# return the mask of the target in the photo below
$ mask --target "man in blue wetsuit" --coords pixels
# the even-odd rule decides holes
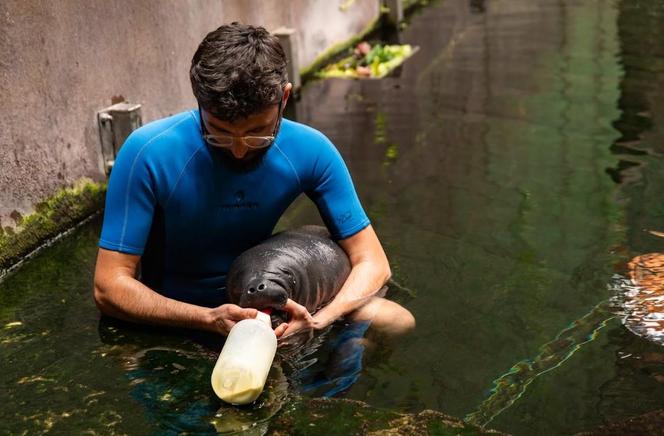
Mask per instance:
[[[403,332],[415,326],[411,313],[399,305],[375,295],[391,275],[387,258],[360,204],[347,169],[337,150],[323,134],[309,127],[281,118],[292,87],[287,79],[285,55],[277,39],[262,28],[232,23],[207,34],[192,59],[190,78],[199,109],[185,112],[147,124],[131,134],[117,157],[109,182],[94,283],[94,299],[102,312],[117,318],[138,322],[195,328],[226,334],[237,321],[256,316],[256,309],[244,309],[226,302],[225,275],[232,261],[243,251],[269,237],[282,213],[303,192],[315,202],[328,229],[351,259],[352,271],[335,299],[312,317],[303,306],[289,300],[285,308],[291,319],[274,330],[278,337],[306,329],[321,329],[343,316],[353,320],[365,320],[387,332]]]

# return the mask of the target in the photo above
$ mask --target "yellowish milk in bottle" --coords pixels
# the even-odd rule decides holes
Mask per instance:
[[[211,375],[211,382],[213,390],[220,399],[231,404],[238,405],[251,403],[259,396],[263,389],[276,352],[277,344],[276,336],[271,327],[270,316],[259,311],[256,319],[246,319],[239,322],[231,329]]]

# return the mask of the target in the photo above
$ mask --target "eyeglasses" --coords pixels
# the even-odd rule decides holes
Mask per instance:
[[[200,117],[202,134],[204,140],[211,146],[227,149],[233,148],[237,141],[248,148],[254,150],[267,148],[274,142],[280,126],[283,95],[279,101],[277,120],[271,136],[244,136],[222,135],[215,135],[209,134],[207,129],[201,113]],[[201,112],[199,104],[199,115]]]

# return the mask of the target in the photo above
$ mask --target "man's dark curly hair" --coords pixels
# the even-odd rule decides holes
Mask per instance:
[[[190,70],[190,76],[193,92],[201,107],[219,119],[232,122],[259,112],[273,104],[277,104],[282,95],[282,89],[288,83],[285,53],[278,40],[263,27],[247,25],[233,22],[208,33],[199,46],[193,57]]]

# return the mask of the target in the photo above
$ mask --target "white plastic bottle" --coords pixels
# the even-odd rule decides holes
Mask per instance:
[[[277,349],[277,338],[271,327],[270,316],[259,311],[256,319],[246,319],[239,322],[231,329],[214,368],[211,377],[212,388],[218,397],[224,401],[236,405],[252,403],[262,392]]]

